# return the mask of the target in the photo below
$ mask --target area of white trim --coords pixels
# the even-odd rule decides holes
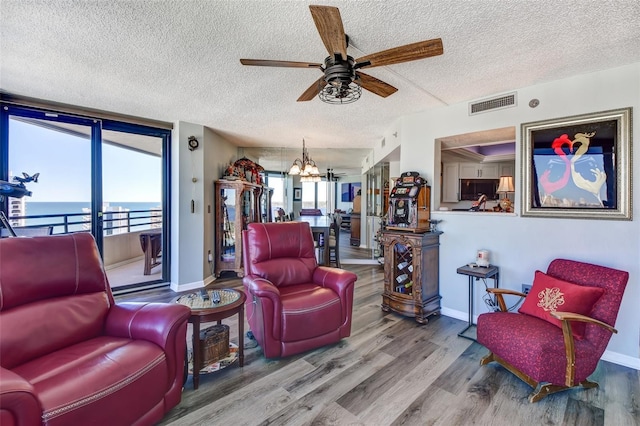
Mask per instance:
[[[631,368],[636,370],[640,370],[640,358],[636,358],[626,355],[621,354],[616,352],[606,350],[601,358],[601,359],[615,364],[620,365]]]
[[[197,281],[195,282],[187,283],[183,284],[179,284],[172,282],[171,285],[171,289],[175,292],[182,292],[191,290],[200,289],[205,287],[204,281]]]

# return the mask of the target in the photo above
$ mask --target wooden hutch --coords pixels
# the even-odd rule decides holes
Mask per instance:
[[[430,232],[430,188],[417,172],[405,172],[397,179],[389,197],[388,224],[381,234],[384,256],[384,289],[382,297],[382,310],[386,312],[391,311],[414,318],[419,323],[423,324],[427,322],[427,316],[440,313],[439,274],[439,237],[442,232]]]
[[[246,229],[248,223],[257,222],[268,222],[272,221],[271,206],[271,200],[272,190],[262,185],[240,180],[228,180],[222,179],[215,182],[215,205],[216,209],[215,220],[215,273],[218,278],[223,271],[235,271],[240,278],[244,273],[242,263],[242,230]]]
[[[382,310],[386,312],[391,311],[410,317],[414,317],[417,322],[422,324],[427,323],[427,316],[440,313],[439,274],[439,238],[441,232],[414,233],[403,231],[384,230],[382,234],[382,241],[384,248],[384,289],[382,297]]]

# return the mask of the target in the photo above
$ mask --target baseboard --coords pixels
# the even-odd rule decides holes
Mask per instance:
[[[215,277],[212,275],[211,275],[207,277],[203,280],[203,284],[205,287],[207,286],[215,281]]]
[[[175,292],[181,292],[199,289],[201,289],[205,287],[205,285],[203,281],[197,281],[191,283],[179,284],[172,282],[170,288]]]
[[[636,358],[611,351],[606,350],[601,358],[603,360],[615,364],[638,370],[640,370],[640,358]],[[442,306],[441,311],[441,315],[467,322],[468,320],[468,313],[451,309]],[[477,322],[477,316],[474,316],[474,322]]]
[[[636,358],[618,353],[606,350],[601,358],[601,360],[607,361],[615,364],[620,365],[631,368],[636,370],[640,370],[640,358]]]
[[[441,310],[441,315],[448,316],[448,317],[460,320],[467,322],[468,320],[468,313],[466,312],[459,311],[444,307],[442,307]]]

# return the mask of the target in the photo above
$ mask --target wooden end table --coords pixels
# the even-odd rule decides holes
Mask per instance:
[[[247,296],[241,291],[233,289],[218,289],[216,290],[209,290],[205,293],[207,298],[203,298],[204,291],[185,294],[174,299],[175,302],[183,304],[191,308],[191,315],[188,321],[193,325],[193,334],[192,338],[193,354],[193,383],[194,389],[198,389],[200,370],[204,368],[201,351],[200,330],[200,325],[204,323],[216,321],[221,324],[222,319],[238,314],[238,356],[239,366],[243,368],[244,362],[244,304]],[[188,359],[185,359],[185,378],[188,371]]]

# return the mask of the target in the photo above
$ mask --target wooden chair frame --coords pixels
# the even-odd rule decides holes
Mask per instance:
[[[561,321],[565,348],[566,361],[565,386],[538,382],[503,359],[491,352],[480,360],[480,365],[485,365],[493,361],[497,362],[512,373],[529,385],[534,389],[528,398],[530,403],[535,403],[550,394],[579,386],[583,388],[593,388],[598,387],[598,383],[587,380],[575,384],[575,355],[574,338],[571,329],[571,321],[580,321],[597,325],[606,329],[613,333],[617,333],[616,329],[605,323],[584,315],[568,312],[552,312],[551,315]],[[487,291],[495,296],[499,307],[502,312],[507,312],[507,306],[504,300],[504,295],[513,295],[523,297],[527,296],[523,293],[509,289],[497,288],[488,288]]]

